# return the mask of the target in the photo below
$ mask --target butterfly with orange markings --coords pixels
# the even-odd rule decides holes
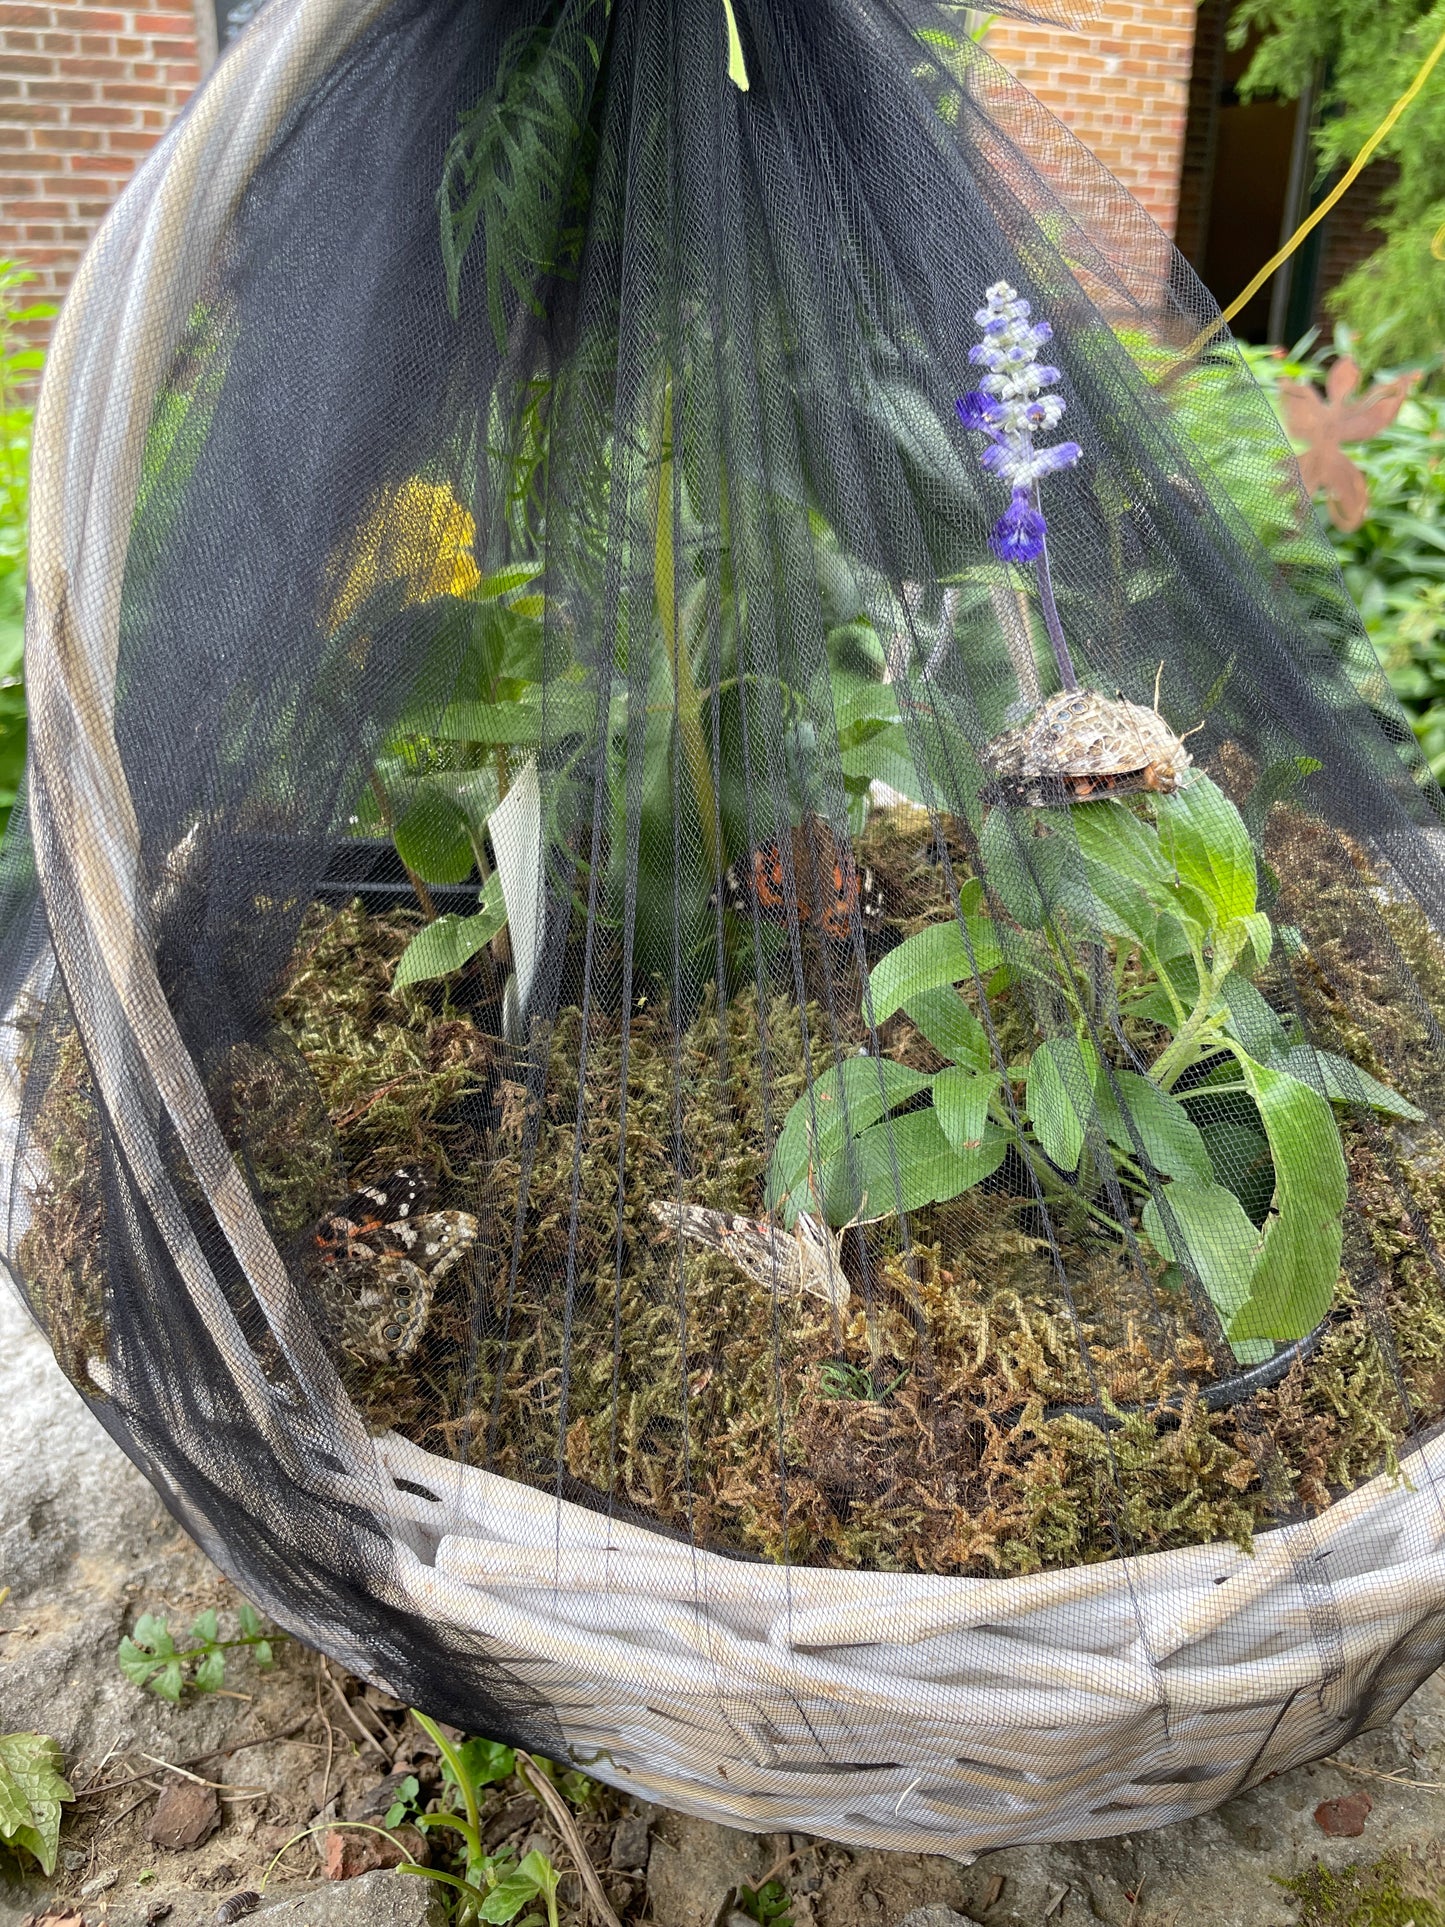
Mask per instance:
[[[788,927],[794,914],[799,925],[837,943],[850,942],[856,928],[870,934],[881,926],[886,906],[873,870],[858,866],[848,842],[840,840],[826,820],[813,815],[787,833],[786,841],[776,836],[753,848],[743,862],[730,865],[724,876],[723,901],[732,913]]]

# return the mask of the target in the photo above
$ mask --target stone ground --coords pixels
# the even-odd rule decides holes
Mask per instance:
[[[116,1644],[143,1610],[166,1614],[177,1630],[207,1606],[233,1611],[237,1595],[178,1529],[66,1383],[2,1280],[0,1284],[0,1591],[0,1732],[43,1731],[58,1739],[80,1799],[68,1810],[55,1877],[28,1877],[0,1850],[0,1927],[46,1912],[102,1927],[212,1927],[218,1903],[235,1890],[258,1886],[267,1863],[300,1827],[361,1814],[387,1771],[435,1772],[427,1742],[402,1709],[295,1644],[280,1645],[275,1669],[262,1675],[245,1655],[231,1664],[225,1693],[172,1707],[130,1684],[115,1667]],[[1399,1855],[1408,1889],[1445,1904],[1445,1683],[1437,1675],[1387,1728],[1353,1743],[1346,1764],[1319,1764],[1278,1777],[1205,1818],[1125,1839],[990,1853],[968,1868],[941,1858],[858,1852],[796,1835],[758,1838],[629,1803],[609,1792],[579,1818],[582,1839],[626,1927],[747,1927],[730,1908],[738,1884],[778,1870],[791,1893],[795,1927],[1082,1927],[1295,1927],[1302,1905],[1278,1883],[1323,1867],[1372,1866]],[[445,1927],[436,1885],[383,1869],[338,1886],[322,1880],[322,1850],[361,1852],[370,1835],[315,1836],[286,1851],[266,1890],[264,1927]],[[490,1840],[543,1846],[563,1869],[572,1864],[541,1808],[515,1784],[495,1791],[485,1815]],[[192,1848],[156,1845],[155,1808],[165,1787],[183,1787],[211,1832]],[[1344,1799],[1361,1812],[1371,1802],[1358,1838],[1329,1838],[1314,1817],[1322,1801]],[[562,1885],[563,1921],[586,1919],[573,1875]],[[1409,1910],[1329,1919],[1404,1922]]]

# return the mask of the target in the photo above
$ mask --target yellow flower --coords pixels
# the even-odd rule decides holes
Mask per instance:
[[[405,583],[407,602],[420,603],[439,595],[466,595],[481,581],[473,553],[476,530],[472,515],[449,488],[413,477],[383,492],[333,564],[334,577],[341,582],[331,607],[330,626],[333,630],[350,620],[375,592],[389,583]]]

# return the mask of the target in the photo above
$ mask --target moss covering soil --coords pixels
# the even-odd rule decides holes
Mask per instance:
[[[804,1027],[815,1053],[861,1045],[866,1032],[837,957],[810,957],[804,997],[748,979],[723,1003],[711,988],[679,1023],[656,986],[628,1012],[563,1003],[545,1041],[547,1075],[528,1091],[524,1062],[500,1040],[488,958],[473,975],[394,994],[390,980],[418,918],[351,907],[309,911],[276,1003],[277,1047],[221,1067],[212,1082],[221,1114],[244,1118],[248,1160],[279,1237],[296,1239],[348,1186],[418,1161],[436,1174],[436,1203],[476,1214],[477,1246],[441,1283],[419,1349],[391,1368],[339,1354],[350,1390],[373,1426],[585,1503],[607,1504],[738,1554],[843,1567],[963,1574],[1017,1573],[1226,1538],[1247,1547],[1255,1532],[1394,1468],[1399,1442],[1445,1412],[1445,1297],[1432,1248],[1445,1240],[1445,1144],[1432,1128],[1342,1120],[1358,1225],[1332,1322],[1313,1357],[1241,1409],[1207,1412],[1198,1391],[1217,1374],[1187,1306],[1118,1244],[1067,1225],[1058,1234],[1067,1292],[1015,1161],[965,1198],[913,1215],[906,1251],[894,1221],[845,1233],[846,1313],[810,1297],[783,1297],[657,1220],[655,1199],[760,1214],[769,1146],[804,1082]],[[1431,1053],[1429,1015],[1390,978],[1405,974],[1445,1009],[1445,951],[1421,919],[1375,888],[1378,931],[1360,934],[1360,855],[1275,812],[1273,862],[1310,901],[1311,947],[1293,985],[1314,1031],[1391,1083]],[[39,1107],[36,1139],[53,1163],[19,1256],[72,1377],[98,1341],[94,1161],[70,1153],[83,1074],[78,1054]],[[885,882],[898,936],[938,918],[946,887],[918,820],[900,814],[871,823],[864,855]],[[901,1016],[884,1029],[884,1050],[928,1070],[939,1062]],[[330,1124],[298,1131],[290,1052]],[[1102,1403],[1118,1408],[1112,1427],[1052,1408]]]

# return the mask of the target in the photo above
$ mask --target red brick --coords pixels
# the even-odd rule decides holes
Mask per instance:
[[[103,144],[102,136],[98,131],[65,126],[53,128],[36,129],[35,142],[37,150],[51,154],[68,154],[73,152],[99,149]]]
[[[49,6],[29,4],[27,0],[0,0],[0,32],[13,27],[48,27],[54,24],[53,9]]]
[[[195,29],[194,19],[188,14],[177,12],[173,13],[136,13],[132,19],[132,32],[150,35],[179,36],[189,39],[193,37]]]
[[[76,173],[107,175],[127,177],[133,168],[133,160],[129,156],[104,152],[97,154],[75,154],[72,158],[72,167]]]
[[[131,127],[137,124],[138,110],[132,107],[98,104],[75,105],[68,117],[68,124],[72,127]]]
[[[105,91],[105,100],[114,103],[169,104],[169,96],[165,88],[157,85],[128,82],[108,86]]]
[[[101,32],[114,34],[125,33],[129,28],[129,19],[125,13],[67,6],[63,9],[66,27],[79,32]]]
[[[72,61],[62,59],[61,72],[63,77],[84,77],[99,83],[122,83],[131,70],[131,64],[123,60],[91,56],[78,56]],[[103,96],[108,97],[110,89],[108,84],[99,89]]]
[[[71,80],[44,80],[36,79],[27,83],[27,95],[29,99],[40,102],[67,103],[92,100],[95,95],[94,83]]]

